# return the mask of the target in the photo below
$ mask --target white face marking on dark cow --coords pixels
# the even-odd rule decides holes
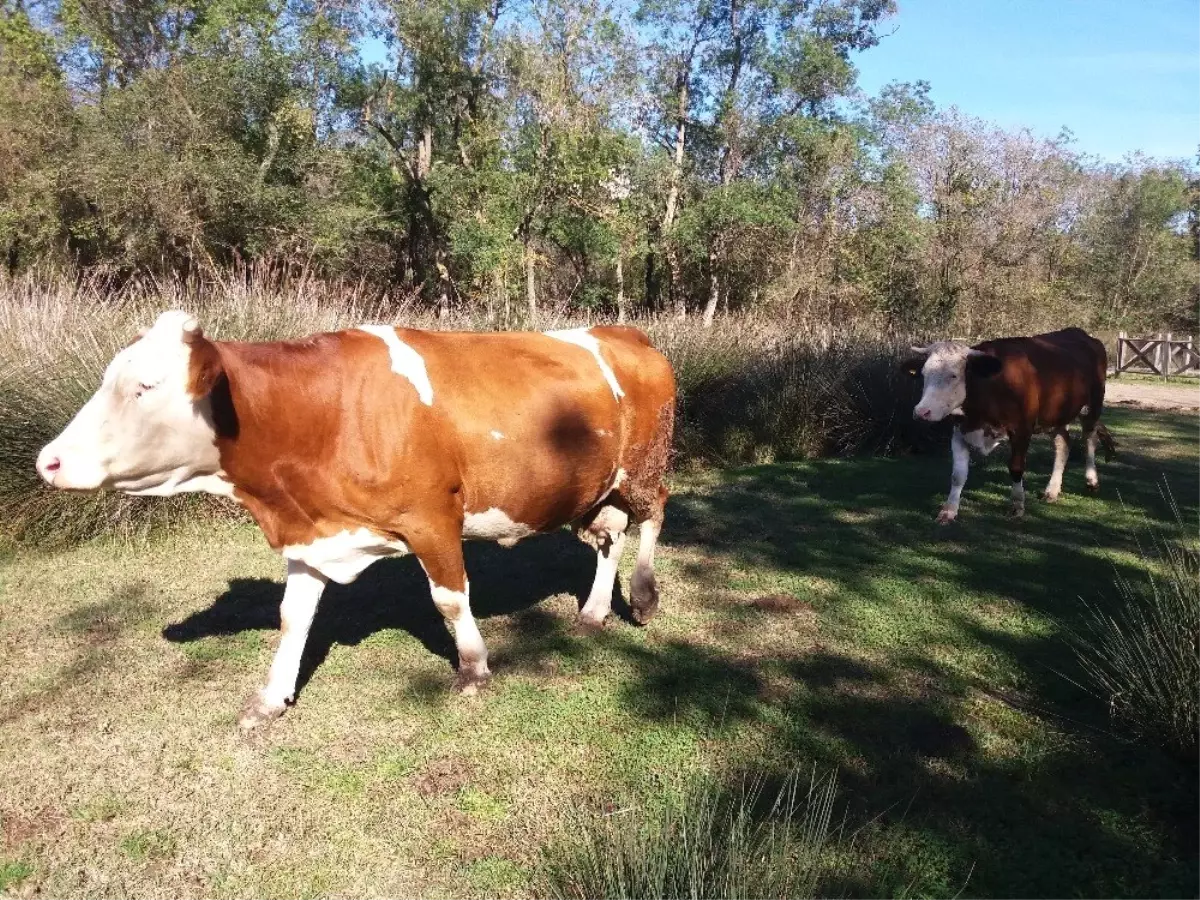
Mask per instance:
[[[302,562],[329,579],[342,584],[348,584],[354,581],[360,573],[377,560],[386,556],[405,555],[410,551],[403,541],[391,540],[365,528],[359,528],[352,531],[345,530],[335,535],[316,539],[308,544],[284,546],[281,552],[286,559]]]
[[[362,325],[356,329],[368,333],[382,340],[388,348],[393,372],[409,380],[416,390],[422,403],[429,406],[433,405],[433,391],[423,358],[411,347],[401,341],[394,327],[378,325]]]
[[[601,354],[599,340],[586,328],[555,330],[544,332],[549,337],[576,345],[589,351],[594,357],[615,398],[619,399],[625,395],[617,380],[613,371]]]
[[[217,476],[219,460],[207,399],[198,400],[189,393],[191,349],[188,343],[200,330],[194,318],[182,311],[165,311],[139,339],[119,352],[106,369],[100,387],[55,440],[41,450],[36,469],[53,487],[82,490],[109,488],[140,495],[165,495],[198,490],[228,495],[231,486]]]
[[[492,541],[506,547],[514,546],[518,541],[535,533],[533,529],[526,525],[515,521],[501,509],[494,507],[482,512],[469,513],[465,516],[463,526],[463,538],[470,539]]]
[[[951,414],[959,413],[967,397],[966,380],[967,358],[974,352],[966,343],[952,342],[936,342],[925,348],[913,348],[929,355],[922,369],[924,383],[922,396],[914,411],[915,418],[937,423]]]

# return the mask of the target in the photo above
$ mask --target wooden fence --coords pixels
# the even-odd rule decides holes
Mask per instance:
[[[1118,335],[1116,362],[1114,375],[1118,376],[1123,372],[1147,373],[1164,376],[1200,374],[1200,350],[1190,334],[1179,340],[1167,333],[1144,337],[1130,337],[1122,330]]]

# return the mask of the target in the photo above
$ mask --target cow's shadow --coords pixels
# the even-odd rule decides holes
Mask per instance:
[[[397,628],[419,640],[428,651],[457,666],[455,645],[446,624],[432,603],[428,581],[415,556],[376,562],[351,585],[329,584],[323,595],[306,646],[297,688],[302,688],[327,657],[333,644],[356,645],[377,632]],[[596,552],[565,531],[529,538],[510,550],[488,543],[468,542],[463,546],[470,585],[472,612],[479,618],[510,615],[528,610],[547,598],[562,593],[575,596],[581,605],[589,590],[596,569]],[[228,589],[208,607],[166,627],[161,634],[169,641],[183,643],[255,630],[279,630],[283,583],[261,578],[231,579]],[[613,612],[627,620],[630,613],[618,580],[613,599]]]

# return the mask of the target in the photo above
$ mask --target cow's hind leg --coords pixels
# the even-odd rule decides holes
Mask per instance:
[[[581,539],[595,547],[597,551],[597,568],[594,581],[586,601],[579,614],[579,624],[585,628],[601,628],[611,609],[612,597],[619,565],[626,543],[626,533],[630,520],[628,512],[620,506],[606,502],[576,531]]]
[[[300,561],[289,561],[284,595],[281,605],[281,639],[271,666],[267,684],[249,698],[239,719],[239,725],[244,729],[254,728],[281,715],[294,697],[303,650],[327,579]]]
[[[1096,451],[1099,441],[1098,422],[1094,419],[1082,421],[1083,437],[1086,450],[1085,477],[1087,488],[1092,491],[1098,490],[1099,484],[1096,462]]]
[[[417,556],[429,580],[433,602],[446,621],[454,636],[459,662],[456,686],[464,695],[473,695],[486,684],[491,675],[488,665],[486,648],[469,606],[469,586],[463,562],[461,531],[453,533],[448,529],[439,529],[433,533],[426,533],[409,541],[409,546]]]
[[[1069,453],[1069,436],[1066,426],[1054,430],[1053,437],[1055,453],[1054,467],[1050,479],[1041,497],[1048,502],[1055,502],[1060,496],[1064,471]]]
[[[659,597],[654,568],[654,555],[663,520],[663,513],[668,493],[666,487],[660,485],[656,506],[651,515],[639,522],[640,534],[638,555],[630,587],[630,605],[633,618],[640,624],[646,624],[658,610]]]

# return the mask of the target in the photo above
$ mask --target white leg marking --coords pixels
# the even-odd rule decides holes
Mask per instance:
[[[394,327],[378,325],[363,325],[356,329],[371,334],[382,340],[388,348],[391,361],[391,367],[394,372],[410,381],[416,390],[422,403],[429,406],[433,405],[433,390],[423,358],[411,347],[401,341]]]
[[[580,621],[587,625],[602,626],[611,609],[611,600],[619,565],[626,543],[626,530],[629,524],[629,516],[625,511],[613,506],[602,508],[588,530],[600,537],[597,543],[597,568],[594,581],[587,600],[579,615]]]
[[[281,606],[281,639],[271,666],[266,686],[257,693],[243,714],[240,723],[243,728],[253,727],[282,713],[287,703],[293,700],[302,656],[319,600],[328,581],[325,577],[299,561],[289,560],[285,590]]]
[[[1020,517],[1024,515],[1025,496],[1024,479],[1022,476],[1022,479],[1012,483],[1011,500],[1012,507],[1011,512],[1014,517]]]
[[[954,520],[957,514],[960,503],[962,491],[965,485],[969,469],[969,452],[968,443],[960,428],[955,427],[953,431],[951,448],[953,461],[951,487],[948,497],[941,509],[937,518],[938,524],[945,524]]]
[[[1044,499],[1050,502],[1056,501],[1060,495],[1063,475],[1069,452],[1069,442],[1067,436],[1060,432],[1055,432],[1054,436],[1055,460],[1051,476],[1044,494]]]
[[[1095,457],[1098,440],[1097,430],[1094,428],[1086,437],[1086,462],[1085,477],[1088,487],[1094,489],[1098,487],[1098,476]]]
[[[458,680],[461,692],[467,695],[474,695],[480,686],[490,675],[487,663],[487,650],[470,610],[469,601],[469,583],[464,582],[464,591],[460,592],[435,584],[431,579],[430,584],[433,601],[453,632],[459,657],[459,667]]]
[[[591,352],[599,366],[602,374],[616,398],[621,398],[624,393],[617,381],[614,372],[602,356],[598,339],[586,328],[552,330],[543,333],[549,337],[579,346]]]

